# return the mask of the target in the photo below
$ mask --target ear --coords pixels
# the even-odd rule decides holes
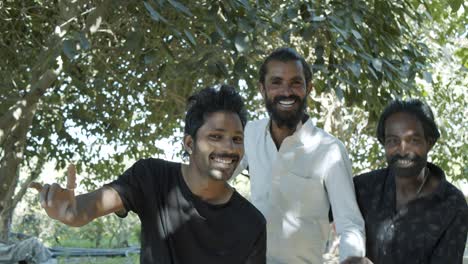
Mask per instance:
[[[306,90],[306,95],[308,96],[312,90],[313,89],[313,85],[311,80],[308,85],[307,83]]]
[[[433,138],[429,138],[427,139],[428,145],[428,150],[427,152],[431,151],[433,147],[435,144],[435,139]]]
[[[257,85],[259,90],[261,94],[264,99],[266,98],[265,94],[266,92],[266,88],[265,88],[263,83],[260,82],[259,81]]]
[[[184,139],[183,140],[184,144],[184,148],[190,156],[192,154],[194,141],[191,135],[184,135]]]

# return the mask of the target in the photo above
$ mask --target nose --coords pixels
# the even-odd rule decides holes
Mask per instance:
[[[400,155],[405,156],[407,153],[408,155],[409,150],[409,146],[407,142],[405,140],[401,140],[400,144],[399,145],[399,149]]]
[[[284,96],[289,96],[293,94],[293,90],[291,86],[292,85],[287,84],[284,84],[281,89],[281,95]]]
[[[222,148],[227,151],[232,152],[234,150],[235,146],[235,145],[232,139],[227,139],[223,140],[222,144]]]
[[[239,144],[237,143],[232,139],[227,139],[223,141],[222,146],[222,150],[227,153],[234,154],[238,154],[242,152],[243,152],[243,144]]]

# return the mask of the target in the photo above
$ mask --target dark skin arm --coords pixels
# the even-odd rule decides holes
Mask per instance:
[[[58,220],[67,225],[76,227],[84,225],[99,217],[112,213],[125,210],[121,199],[117,191],[109,187],[102,187],[92,192],[76,196],[74,190],[76,183],[76,171],[75,167],[72,163],[68,168],[67,181],[67,188],[63,188],[57,183],[43,185],[36,182],[30,183],[30,188],[36,189],[39,193],[41,206],[51,218]]]

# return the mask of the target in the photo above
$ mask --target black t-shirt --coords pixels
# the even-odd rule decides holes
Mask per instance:
[[[266,221],[262,214],[235,190],[228,203],[220,205],[208,204],[197,197],[191,192],[181,174],[181,164],[158,159],[145,159],[137,162],[116,180],[108,185],[118,192],[127,211],[133,211],[139,216],[141,223],[141,251],[140,259],[141,263],[175,264],[211,264],[266,263]]]

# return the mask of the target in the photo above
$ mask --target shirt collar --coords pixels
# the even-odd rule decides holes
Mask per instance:
[[[432,163],[428,162],[427,161],[427,166],[432,175],[440,179],[440,182],[436,189],[434,190],[433,195],[441,200],[444,199],[447,187],[448,187],[448,183],[444,172],[440,167]]]
[[[302,132],[302,127],[306,125],[312,125],[309,115],[306,114],[300,123],[299,121],[294,132],[290,137],[293,136],[293,137],[296,135],[300,135],[301,130]],[[266,134],[271,136],[271,126],[272,122],[271,118],[269,118],[265,128],[265,132]]]
[[[395,176],[387,166],[386,172],[387,176],[385,179],[384,190],[384,194],[382,195],[383,201],[386,207],[390,207],[396,209],[396,193]],[[436,177],[440,178],[440,182],[438,186],[430,196],[431,197],[436,197],[442,200],[444,199],[448,183],[446,180],[445,174],[442,169],[433,163],[427,162],[427,167],[431,173],[432,177]]]

